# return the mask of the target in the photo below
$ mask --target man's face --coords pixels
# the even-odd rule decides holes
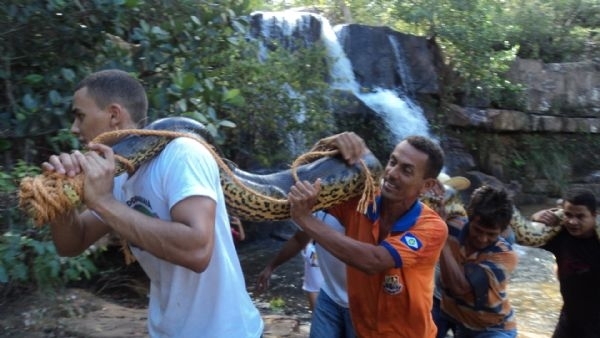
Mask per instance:
[[[74,93],[72,105],[72,113],[74,117],[73,123],[71,127],[71,132],[76,135],[81,144],[84,145],[92,140],[101,133],[114,130],[111,124],[111,114],[105,110],[97,106],[95,102],[88,93],[87,87],[83,87]]]
[[[479,217],[475,216],[474,218],[469,220],[469,232],[467,238],[467,242],[471,248],[477,250],[481,250],[491,245],[496,242],[499,238],[500,234],[502,233],[502,229],[498,226],[483,224],[481,224]]]
[[[381,191],[383,197],[392,201],[414,202],[422,192],[426,190],[425,185],[427,180],[424,179],[428,155],[416,149],[406,141],[402,141],[395,148],[391,154],[384,172],[384,178]],[[429,180],[434,183],[434,178]]]
[[[563,225],[572,236],[579,238],[586,238],[595,235],[596,215],[588,210],[584,205],[575,205],[565,200],[564,204],[565,220]]]

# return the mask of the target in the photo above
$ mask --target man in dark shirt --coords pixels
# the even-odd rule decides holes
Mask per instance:
[[[569,191],[565,197],[563,207],[565,217],[559,218],[552,209],[538,211],[532,217],[533,221],[544,223],[549,226],[560,224],[563,228],[558,234],[540,247],[554,254],[558,268],[558,277],[563,301],[563,305],[553,338],[596,338],[600,337],[600,239],[596,216],[597,201],[595,195],[588,189],[577,188]]]

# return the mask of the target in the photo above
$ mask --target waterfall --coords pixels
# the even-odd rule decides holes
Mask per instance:
[[[338,40],[337,32],[342,29],[342,25],[332,27],[326,18],[313,13],[290,11],[276,12],[262,12],[252,13],[262,15],[261,30],[261,35],[266,38],[273,38],[273,32],[274,28],[285,37],[298,36],[306,36],[301,33],[309,32],[311,18],[318,20],[321,24],[320,38],[325,45],[328,55],[332,62],[330,70],[332,88],[349,91],[383,119],[392,135],[394,145],[408,135],[417,135],[430,136],[428,123],[419,105],[412,101],[406,92],[410,92],[411,88],[401,88],[401,92],[384,88],[374,88],[366,92],[361,91],[361,86],[356,80],[351,62],[346,55]],[[390,42],[394,47],[397,60],[403,61],[402,52],[397,43],[390,37]],[[406,87],[410,80],[408,73],[404,66],[397,70],[401,76]],[[400,63],[406,65],[405,61]]]

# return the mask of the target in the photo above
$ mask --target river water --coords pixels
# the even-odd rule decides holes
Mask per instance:
[[[554,259],[551,254],[541,249],[525,247],[516,245],[515,248],[519,255],[519,263],[509,285],[509,296],[515,309],[518,323],[519,338],[542,338],[551,337],[562,303],[554,268]],[[302,290],[303,266],[303,260],[299,255],[276,269],[272,276],[269,289],[261,295],[254,294],[254,287],[257,276],[283,245],[283,241],[272,238],[267,238],[244,243],[237,247],[249,292],[263,313],[281,314],[295,317],[302,323],[306,325],[310,322],[310,313],[306,297]],[[538,210],[539,208],[532,206],[527,210]],[[524,208],[523,214],[528,215]]]

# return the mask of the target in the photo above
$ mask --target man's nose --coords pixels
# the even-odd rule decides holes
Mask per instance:
[[[78,125],[78,123],[77,122],[73,122],[70,129],[71,133],[76,134],[74,135],[79,135],[80,131]]]

